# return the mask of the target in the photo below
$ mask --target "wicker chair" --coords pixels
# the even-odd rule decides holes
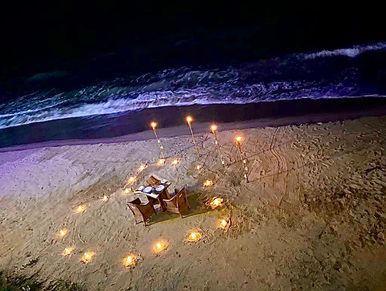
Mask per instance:
[[[178,192],[176,188],[175,194],[176,193],[171,199],[163,199],[164,204],[166,209],[166,211],[173,213],[179,214],[182,218],[182,212],[184,212],[188,209],[190,208],[187,197],[187,192],[185,187],[179,191]]]
[[[152,215],[156,213],[153,206],[151,202],[149,202],[145,204],[141,203],[141,199],[137,198],[136,199],[127,203],[128,208],[131,210],[135,219],[136,224],[143,222],[145,226],[147,226],[149,222]]]

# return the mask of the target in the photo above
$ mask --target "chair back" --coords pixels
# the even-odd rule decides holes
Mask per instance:
[[[153,176],[151,176],[147,179],[147,183],[151,186],[159,185],[161,184],[161,180],[152,175]]]
[[[138,223],[142,221],[143,221],[143,215],[140,209],[141,202],[139,198],[136,198],[136,199],[127,203],[128,208],[130,209],[134,217],[136,222]]]
[[[189,208],[189,206],[187,198],[187,192],[185,186],[184,188],[177,192],[175,196],[174,195],[171,199],[165,200],[163,200],[165,204],[166,210],[169,212],[179,214],[181,215],[183,211],[184,211]]]

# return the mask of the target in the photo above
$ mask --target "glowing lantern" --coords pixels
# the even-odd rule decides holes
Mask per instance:
[[[75,208],[74,212],[80,214],[78,213],[82,213],[86,210],[86,206],[84,205],[79,205],[79,206]]]
[[[193,120],[193,119],[190,115],[186,117],[186,121],[189,125]]]
[[[216,132],[218,128],[216,124],[212,124],[210,128],[212,133],[215,134],[215,132]]]
[[[190,231],[185,239],[186,242],[196,242],[202,239],[202,235],[203,236],[201,232],[197,230],[192,230],[194,231]]]
[[[223,198],[217,197],[215,197],[211,199],[209,203],[209,206],[213,209],[223,206]]]
[[[139,258],[139,257],[133,254],[129,254],[128,256],[123,259],[123,263],[124,267],[129,268],[133,268],[136,264]]]
[[[81,260],[80,261],[85,264],[86,264],[90,263],[95,255],[95,252],[91,251],[87,252],[85,252],[81,258]]]
[[[65,227],[64,229],[62,229],[59,231],[58,236],[62,238],[67,235],[68,231],[67,227],[66,229]]]
[[[158,254],[164,251],[168,248],[169,244],[166,240],[158,240],[160,241],[156,241],[153,245],[152,249],[155,254]]]
[[[242,137],[240,136],[239,136],[235,137],[236,144],[237,143],[241,143],[242,139]]]
[[[75,248],[73,247],[67,247],[63,250],[62,255],[63,256],[68,256],[72,253]]]
[[[214,182],[211,180],[206,180],[203,184],[204,187],[208,187],[213,186]]]

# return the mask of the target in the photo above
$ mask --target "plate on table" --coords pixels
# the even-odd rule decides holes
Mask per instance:
[[[151,193],[153,189],[153,188],[149,186],[150,187],[145,187],[142,191],[145,193]]]
[[[164,190],[165,188],[165,186],[163,185],[159,185],[155,187],[156,192],[160,192]]]

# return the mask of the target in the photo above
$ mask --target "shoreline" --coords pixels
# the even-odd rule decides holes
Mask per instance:
[[[146,109],[139,111],[119,114],[98,116],[91,118],[74,118],[31,124],[23,126],[7,128],[0,131],[0,152],[7,152],[69,145],[108,144],[155,139],[152,131],[148,129],[148,124],[151,120],[155,120],[159,123],[158,135],[162,138],[190,135],[184,122],[184,117],[190,113],[197,121],[192,125],[196,134],[208,132],[210,122],[217,122],[220,131],[252,128],[271,127],[288,125],[311,124],[321,122],[339,121],[370,116],[379,116],[386,115],[386,97],[364,97],[360,98],[327,99],[316,100],[312,99],[287,100],[238,105],[233,104],[209,105],[176,106]],[[22,144],[12,145],[12,141],[20,139]]]

